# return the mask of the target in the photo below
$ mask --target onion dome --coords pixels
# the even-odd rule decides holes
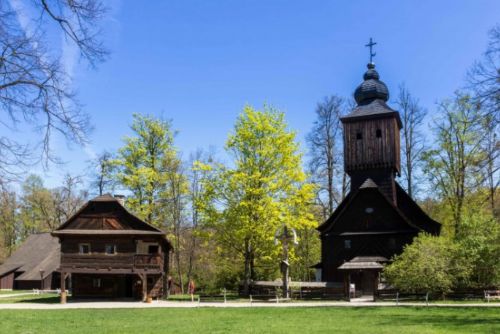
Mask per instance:
[[[367,65],[368,69],[363,76],[364,81],[356,88],[354,95],[357,105],[350,113],[340,118],[342,122],[351,122],[363,119],[368,119],[384,117],[396,117],[400,129],[402,124],[400,118],[399,113],[387,105],[387,102],[389,98],[389,92],[385,83],[379,80],[379,73],[375,70],[375,66],[372,62]]]
[[[375,66],[372,62],[367,65],[368,69],[363,76],[364,81],[357,87],[354,93],[354,97],[358,105],[369,103],[374,100],[379,99],[385,102],[389,99],[389,92],[387,86],[383,82],[379,80],[379,73],[375,70]]]

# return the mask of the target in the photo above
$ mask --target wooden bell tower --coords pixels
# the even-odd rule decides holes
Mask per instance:
[[[381,81],[373,63],[368,63],[368,68],[363,77],[364,81],[357,88],[354,94],[357,105],[351,113],[342,118],[344,133],[344,168],[351,178],[351,190],[358,189],[365,180],[370,178],[378,185],[380,190],[396,205],[396,191],[395,176],[400,173],[400,135],[401,121],[398,112],[390,108],[386,103],[389,98],[389,92],[386,85]]]

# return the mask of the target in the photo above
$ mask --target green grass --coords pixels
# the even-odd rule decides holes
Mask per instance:
[[[290,333],[339,333],[402,334],[417,333],[421,334],[436,333],[500,333],[500,313],[498,308],[424,308],[402,307],[364,308],[345,308],[326,307],[322,308],[197,308],[190,309],[174,308],[150,309],[99,309],[61,310],[0,310],[1,333],[35,333],[39,334],[48,333],[117,333],[121,334],[132,333]]]
[[[176,294],[178,295],[172,295],[167,298],[166,299],[166,300],[173,301],[191,301],[191,295],[186,294],[182,295],[180,294]],[[200,295],[196,294],[194,296],[194,300],[197,300],[199,296]]]
[[[33,294],[20,296],[0,298],[0,304],[11,303],[58,303],[60,302],[60,298],[58,294],[54,293],[43,293],[45,294],[35,295]]]
[[[11,294],[24,293],[31,292],[34,290],[0,290],[0,295]]]

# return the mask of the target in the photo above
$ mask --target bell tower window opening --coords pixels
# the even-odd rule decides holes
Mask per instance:
[[[357,140],[361,140],[362,138],[362,133],[361,132],[357,132],[356,134],[356,138]]]
[[[377,138],[381,138],[382,137],[382,133],[381,129],[377,129],[376,132],[376,136]]]

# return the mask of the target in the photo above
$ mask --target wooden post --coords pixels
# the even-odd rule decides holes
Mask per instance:
[[[347,301],[349,301],[351,300],[350,287],[350,275],[348,270],[345,270],[344,273],[344,288],[345,296],[347,297]]]
[[[60,286],[61,292],[65,292],[65,277],[66,273],[65,272],[61,272],[60,279]]]
[[[142,283],[142,296],[143,302],[145,302],[147,298],[147,273],[146,275],[145,273],[141,275]]]
[[[61,272],[60,283],[61,292],[60,296],[60,300],[61,304],[65,304],[66,302],[66,291],[65,282],[67,275],[67,273],[65,272]]]

